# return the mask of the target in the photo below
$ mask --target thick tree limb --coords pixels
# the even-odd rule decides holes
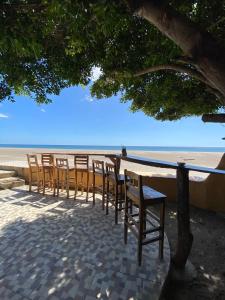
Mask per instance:
[[[220,123],[225,123],[225,114],[221,113],[222,114],[204,114],[202,117],[202,121],[205,122]]]
[[[135,77],[143,75],[149,73],[155,72],[161,70],[171,70],[186,74],[200,81],[205,84],[206,84],[207,87],[206,87],[209,91],[210,92],[215,95],[218,100],[221,104],[223,106],[225,106],[225,98],[223,94],[212,86],[210,82],[199,72],[196,70],[189,68],[186,66],[174,63],[169,63],[171,64],[167,64],[159,65],[147,68],[139,71],[134,74]]]
[[[208,81],[199,72],[195,70],[179,64],[173,63],[169,63],[171,64],[166,64],[154,66],[141,70],[136,73],[135,72],[135,76],[140,76],[148,73],[155,72],[161,70],[171,70],[176,71],[190,75],[190,76],[195,78],[208,85],[209,85]]]
[[[134,8],[136,7],[136,13],[147,20],[154,25],[165,35],[177,44],[183,51],[185,56],[189,57],[195,61],[195,64],[198,69],[212,86],[225,96],[225,83],[224,79],[225,75],[225,63],[224,50],[213,38],[208,32],[200,30],[196,24],[167,5],[162,5],[163,1],[147,0],[140,1],[129,1]]]

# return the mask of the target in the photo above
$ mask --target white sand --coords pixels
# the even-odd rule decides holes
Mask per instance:
[[[215,168],[218,164],[223,154],[218,152],[157,152],[151,151],[128,151],[128,155],[133,155],[173,162],[184,162],[195,165],[211,167]],[[41,153],[45,152],[60,153],[100,153],[115,153],[120,154],[120,151],[107,151],[73,150],[58,149],[26,148],[0,148],[0,165],[18,165],[23,166],[27,165],[26,158],[26,153]],[[136,164],[122,162],[121,169],[125,168],[130,169],[137,172],[145,174],[175,174],[174,170],[151,167],[148,167]],[[202,173],[192,172],[190,176],[198,176],[205,177],[208,175]],[[103,159],[103,157],[95,157],[98,159]]]

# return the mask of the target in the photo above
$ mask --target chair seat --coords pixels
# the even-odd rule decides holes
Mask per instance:
[[[154,189],[147,186],[142,186],[143,194],[144,201],[148,202],[159,201],[159,202],[165,199],[166,197],[165,195],[155,190]],[[138,188],[137,188],[133,186],[129,186],[128,190],[127,191],[128,197],[132,198],[134,201],[139,198],[139,192]]]

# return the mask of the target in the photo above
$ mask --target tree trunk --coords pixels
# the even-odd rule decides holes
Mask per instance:
[[[202,117],[202,121],[205,122],[220,123],[225,123],[225,114],[204,114]]]
[[[165,35],[180,47],[186,56],[190,57],[193,63],[208,81],[210,82],[213,87],[221,92],[225,97],[225,55],[224,57],[225,49],[221,48],[210,34],[199,29],[198,25],[193,22],[184,16],[181,15],[170,7],[162,5],[161,1],[149,0],[142,1],[130,1],[136,3],[136,13],[147,20],[154,25]]]

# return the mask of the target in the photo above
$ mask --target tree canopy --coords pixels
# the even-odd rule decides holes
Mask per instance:
[[[194,61],[195,57],[185,54],[181,47],[164,34],[153,24],[136,12],[136,8],[145,2],[163,5],[189,20],[202,32],[209,35],[218,44],[220,49],[225,49],[225,1],[198,0],[136,1],[114,0],[110,1],[102,0],[95,1],[49,0],[32,1],[26,0],[9,0],[0,2],[0,101],[7,99],[14,102],[15,95],[24,94],[34,98],[39,103],[49,103],[52,94],[58,95],[63,88],[78,85],[87,85],[91,83],[91,93],[98,98],[104,98],[119,94],[122,102],[131,100],[131,110],[142,110],[148,115],[160,120],[175,120],[184,116],[199,115],[206,113],[214,113],[224,108],[225,102],[223,92],[215,87],[207,78]],[[101,75],[93,84],[90,78],[94,67],[100,67]]]

